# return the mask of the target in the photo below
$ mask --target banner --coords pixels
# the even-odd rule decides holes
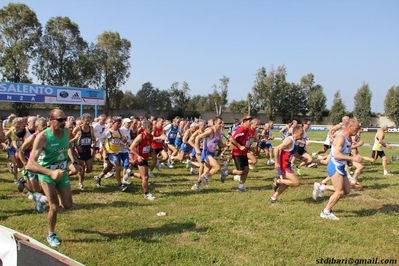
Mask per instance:
[[[66,87],[31,84],[18,83],[0,82],[0,101],[11,102],[41,103],[64,104],[94,105],[104,105],[104,91],[91,89]]]

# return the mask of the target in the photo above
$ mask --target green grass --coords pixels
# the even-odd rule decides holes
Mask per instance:
[[[338,202],[334,210],[340,221],[325,220],[318,216],[326,204],[330,193],[316,203],[311,196],[314,182],[319,181],[326,176],[325,165],[318,168],[303,168],[300,187],[287,189],[282,195],[279,203],[271,204],[267,201],[273,192],[271,185],[276,170],[265,164],[265,157],[261,156],[255,169],[251,170],[246,184],[250,191],[246,193],[235,192],[238,183],[230,177],[223,185],[219,180],[219,175],[212,176],[208,187],[199,192],[189,190],[197,177],[189,174],[184,164],[175,163],[176,169],[165,169],[151,180],[150,189],[157,198],[154,202],[144,200],[139,180],[135,179],[127,193],[118,192],[114,178],[103,180],[103,187],[95,188],[93,176],[99,172],[101,165],[96,163],[95,171],[87,176],[85,192],[77,191],[77,177],[72,177],[74,208],[59,214],[56,231],[63,243],[57,250],[87,265],[315,265],[316,259],[333,257],[337,259],[353,258],[368,259],[376,257],[380,259],[391,258],[399,259],[399,231],[398,226],[399,200],[397,195],[399,180],[399,161],[388,165],[388,169],[396,175],[386,177],[382,175],[381,159],[373,165],[365,162],[365,170],[359,181],[365,187],[360,192],[356,190]],[[2,154],[0,161],[3,166],[0,173],[0,223],[46,244],[47,223],[46,214],[32,214],[34,203],[22,193],[18,193],[6,168],[6,159]],[[325,140],[326,132],[308,132],[311,139]],[[386,142],[399,143],[399,134],[386,134]],[[314,143],[308,147],[309,153],[321,149],[322,144]],[[363,133],[363,139],[371,144],[375,133]],[[393,147],[391,151],[385,150],[388,156],[399,155],[399,147]],[[370,156],[372,147],[361,147],[361,155]],[[166,212],[166,216],[159,218],[156,214],[161,211]]]

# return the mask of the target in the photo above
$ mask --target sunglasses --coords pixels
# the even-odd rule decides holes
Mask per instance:
[[[60,123],[64,122],[68,119],[66,118],[52,118],[55,120],[59,122]]]

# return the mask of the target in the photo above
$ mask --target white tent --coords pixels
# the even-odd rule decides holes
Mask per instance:
[[[66,265],[84,265],[48,247],[30,237],[6,227],[0,225],[0,266],[29,265],[51,266]]]

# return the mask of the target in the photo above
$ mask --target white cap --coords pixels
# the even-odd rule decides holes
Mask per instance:
[[[123,119],[122,123],[129,123],[133,121],[129,118],[124,118],[126,119]]]

